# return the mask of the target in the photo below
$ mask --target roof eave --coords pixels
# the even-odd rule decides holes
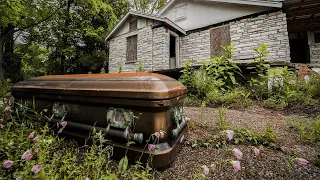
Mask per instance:
[[[262,2],[258,0],[254,0],[250,1],[246,0],[206,0],[209,1],[222,2],[226,3],[241,4],[251,5],[260,6],[271,7],[278,8],[282,8],[282,2]],[[171,0],[156,14],[160,16],[164,14],[177,0]]]
[[[147,15],[134,12],[130,11],[121,19],[121,20],[113,29],[108,35],[105,39],[105,41],[108,41],[116,31],[126,20],[130,15],[134,15],[138,16],[155,20],[163,22],[169,25],[180,32],[181,33],[185,35],[186,35],[186,31],[168,19],[167,18],[163,18]]]

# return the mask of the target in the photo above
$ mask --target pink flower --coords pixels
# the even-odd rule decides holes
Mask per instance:
[[[2,124],[0,124],[0,129],[3,129],[4,127],[4,125]]]
[[[33,139],[34,142],[39,142],[39,137],[38,136],[34,138]]]
[[[237,159],[241,159],[243,155],[243,154],[239,149],[235,148],[233,149],[234,155]]]
[[[35,151],[33,152],[38,153],[39,152],[39,148],[37,148],[33,150]]]
[[[43,166],[41,165],[37,165],[33,166],[33,168],[31,170],[32,172],[36,174],[41,170]]]
[[[30,160],[31,159],[33,155],[28,151],[26,151],[26,153],[25,151],[21,157],[22,160]]]
[[[299,158],[294,159],[298,162],[298,164],[302,165],[306,165],[309,164],[309,161],[305,160],[307,159]]]
[[[160,131],[160,138],[164,138],[164,134],[165,135],[163,131]]]
[[[48,109],[43,109],[43,112],[47,113]]]
[[[155,132],[154,135],[155,137],[159,139],[160,137],[160,133],[159,132]]]
[[[203,167],[203,175],[207,176],[209,172],[209,168],[205,165],[201,166]]]
[[[64,130],[67,125],[67,121],[64,121],[59,124],[62,126],[59,130],[58,133],[60,133]]]
[[[260,150],[258,148],[254,148],[254,152],[257,157],[261,155]]]
[[[227,136],[229,141],[231,141],[232,140],[234,136],[234,132],[231,130],[226,130]]]
[[[155,149],[155,145],[153,144],[148,144],[148,149],[149,151],[153,151]]]
[[[8,106],[3,110],[6,112],[11,112],[12,111],[10,106]]]
[[[64,121],[59,124],[63,127],[66,127],[67,123],[67,121]]]
[[[11,167],[13,165],[14,161],[8,160],[7,160],[3,162],[3,167],[7,169]]]
[[[241,170],[241,168],[240,161],[231,161],[231,163],[233,167],[235,172],[237,172]]]
[[[3,101],[0,101],[0,106],[4,105],[3,104]]]
[[[28,136],[29,139],[33,139],[35,134],[35,132],[31,132]]]

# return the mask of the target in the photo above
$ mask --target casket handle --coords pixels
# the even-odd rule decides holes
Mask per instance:
[[[178,137],[178,136],[183,129],[184,129],[187,124],[188,118],[184,116],[182,116],[181,119],[181,123],[179,124],[177,124],[177,128],[173,129],[172,132],[173,137]]]

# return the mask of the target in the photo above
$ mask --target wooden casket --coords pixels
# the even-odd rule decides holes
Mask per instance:
[[[161,168],[165,167],[174,161],[187,129],[187,118],[183,113],[183,100],[187,91],[186,87],[179,82],[169,77],[163,75],[151,73],[120,73],[116,74],[92,74],[70,75],[54,75],[38,77],[19,82],[12,87],[12,94],[15,99],[15,108],[22,112],[27,107],[40,111],[45,110],[44,114],[50,122],[59,123],[66,121],[67,125],[63,133],[77,137],[87,138],[93,127],[98,131],[102,131],[108,140],[108,143],[114,145],[114,156],[117,158],[122,158],[126,152],[130,162],[134,162],[139,159],[144,163],[152,157],[152,166],[156,168]],[[164,136],[160,137],[155,141],[149,138],[156,132],[164,132]],[[148,144],[155,144],[153,150],[148,151]],[[129,142],[135,142],[128,146],[125,145]]]

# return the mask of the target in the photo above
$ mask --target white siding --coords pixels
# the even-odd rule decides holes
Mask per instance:
[[[215,2],[206,2],[187,0],[185,1],[179,2],[166,11],[161,17],[166,17],[184,29],[188,31],[189,30],[195,29],[223,22],[237,18],[269,10],[272,8],[265,7],[245,5],[227,3]],[[176,20],[175,13],[176,9],[187,4],[187,10],[186,14],[187,18]]]

